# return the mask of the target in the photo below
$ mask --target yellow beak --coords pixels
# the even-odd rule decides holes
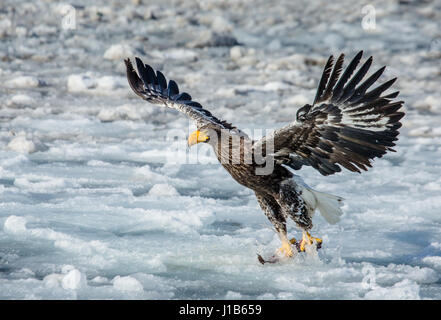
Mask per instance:
[[[198,143],[207,141],[209,137],[205,135],[201,132],[199,130],[195,130],[197,131],[192,132],[188,138],[188,146],[190,147]]]

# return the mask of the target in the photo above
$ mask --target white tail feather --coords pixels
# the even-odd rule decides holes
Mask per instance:
[[[327,193],[316,191],[311,188],[298,176],[294,175],[293,179],[296,183],[301,192],[301,196],[307,205],[312,215],[316,209],[318,209],[327,222],[331,224],[334,224],[340,221],[340,217],[343,213],[341,209],[344,198]]]
[[[328,223],[334,224],[340,221],[340,217],[343,213],[341,209],[343,202],[343,198],[333,195],[317,191],[311,190],[314,194],[316,198],[317,202],[317,208]]]

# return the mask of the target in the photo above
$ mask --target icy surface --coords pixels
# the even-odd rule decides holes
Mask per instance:
[[[0,197],[0,299],[225,299],[441,299],[441,62],[441,1],[279,1],[278,5],[268,1],[158,1],[98,1],[92,5],[87,1],[70,1],[73,8],[53,1],[27,1],[7,0],[0,3]],[[323,249],[297,255],[294,259],[275,265],[259,265],[256,254],[271,255],[280,244],[251,192],[234,182],[204,149],[199,147],[199,163],[186,164],[185,138],[191,124],[179,114],[154,107],[135,96],[126,83],[122,58],[134,54],[161,70],[215,114],[245,129],[278,128],[294,118],[297,108],[312,101],[324,63],[329,55],[345,52],[349,58],[362,49],[374,58],[373,69],[388,65],[382,81],[397,76],[396,87],[407,111],[396,152],[375,161],[373,169],[360,175],[346,172],[325,178],[309,167],[298,172],[313,188],[346,198],[342,222],[329,226],[320,215],[315,216],[313,234],[324,239]],[[373,5],[376,13],[375,29],[363,29],[364,5]],[[176,139],[170,141],[170,132],[184,132]],[[289,235],[301,236],[292,223]],[[67,18],[74,9],[75,24]],[[172,151],[183,142],[185,148]]]

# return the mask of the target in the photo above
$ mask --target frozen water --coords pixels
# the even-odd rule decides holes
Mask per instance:
[[[128,276],[124,277],[116,276],[114,280],[113,281],[113,286],[116,290],[127,291],[131,291],[142,292],[144,289],[142,285],[139,281],[132,277]]]
[[[440,35],[441,5],[439,1],[368,1],[376,11],[375,29],[363,28],[363,5],[353,1],[247,1],[134,1],[123,4],[117,1],[70,1],[71,7],[50,1],[27,1],[7,0],[0,3],[0,197],[0,299],[168,299],[207,298],[230,299],[441,299],[441,112]],[[375,161],[373,169],[360,175],[347,172],[324,178],[309,167],[298,172],[311,187],[346,198],[343,219],[336,225],[328,225],[320,215],[315,216],[313,233],[325,240],[319,253],[313,250],[276,265],[259,265],[256,254],[271,255],[280,244],[251,192],[236,184],[203,146],[187,151],[185,141],[192,124],[180,114],[150,105],[133,94],[125,80],[123,57],[136,55],[161,71],[216,115],[246,129],[275,129],[293,120],[298,107],[311,102],[326,58],[344,51],[349,58],[362,49],[374,58],[373,69],[388,65],[382,81],[397,76],[396,87],[407,111],[396,152]],[[291,224],[290,235],[300,237],[299,231]]]

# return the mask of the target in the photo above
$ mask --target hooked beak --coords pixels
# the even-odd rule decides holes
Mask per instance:
[[[205,142],[209,140],[209,137],[202,133],[201,131],[197,130],[193,132],[192,132],[188,138],[188,146],[190,147],[196,144],[201,142]]]

